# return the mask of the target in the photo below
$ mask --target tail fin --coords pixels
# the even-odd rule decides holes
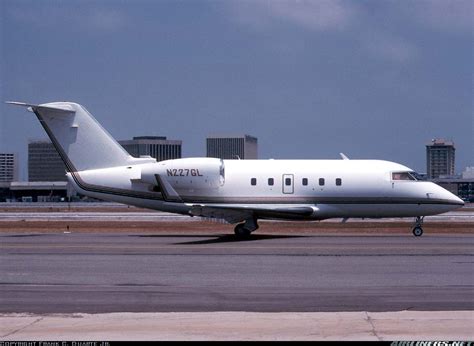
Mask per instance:
[[[30,111],[34,112],[66,165],[67,169],[71,172],[127,165],[145,161],[131,157],[96,120],[84,107],[78,104],[69,102],[59,102],[35,105],[17,102],[6,102],[15,105],[26,106]]]

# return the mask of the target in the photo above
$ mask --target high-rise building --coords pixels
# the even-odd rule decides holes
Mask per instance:
[[[428,179],[438,178],[443,175],[444,176],[453,176],[455,172],[455,149],[453,141],[447,141],[443,139],[434,139],[426,145],[427,171],[427,175]]]
[[[31,141],[28,145],[28,179],[30,182],[47,181],[49,182],[54,181],[67,181],[66,175],[66,167],[52,143],[47,140],[42,140],[40,141]]]
[[[207,137],[206,142],[206,156],[224,159],[258,159],[258,142],[257,138],[249,135],[223,136],[219,135],[212,135]]]
[[[154,158],[158,161],[181,158],[182,152],[182,140],[169,140],[163,136],[137,136],[130,140],[120,140],[119,142],[129,154],[135,157],[146,156],[150,156]]]
[[[18,166],[17,155],[13,153],[0,153],[0,182],[3,183],[10,182],[18,180]]]

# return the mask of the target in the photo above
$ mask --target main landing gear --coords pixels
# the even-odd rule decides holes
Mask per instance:
[[[235,227],[234,231],[236,236],[239,237],[243,238],[244,237],[248,237],[251,233],[252,232],[259,228],[258,224],[256,219],[252,218],[253,219],[248,219],[243,223],[237,224]]]
[[[422,235],[423,234],[422,223],[423,225],[424,216],[420,217],[419,215],[415,220],[415,225],[413,229],[413,234],[418,237]]]

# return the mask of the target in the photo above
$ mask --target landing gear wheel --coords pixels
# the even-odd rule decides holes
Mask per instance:
[[[422,235],[423,233],[422,225],[424,220],[424,216],[419,216],[417,217],[416,217],[414,226],[413,231],[414,236],[418,237]]]
[[[245,224],[241,223],[243,224],[239,224],[235,226],[234,232],[237,237],[246,237],[250,236],[251,231],[246,228],[245,229]]]
[[[414,228],[413,231],[414,236],[418,236],[417,237],[422,235],[423,234],[423,230],[422,228],[417,226],[417,227]]]

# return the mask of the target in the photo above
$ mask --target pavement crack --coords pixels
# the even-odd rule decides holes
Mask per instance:
[[[369,315],[367,311],[365,311],[366,317],[367,317],[366,321],[371,325],[372,331],[371,331],[373,335],[377,338],[378,341],[383,341],[383,337],[382,339],[377,333],[375,329],[374,321],[373,320]]]
[[[24,326],[10,332],[6,334],[2,335],[0,335],[1,338],[4,338],[10,336],[19,332],[39,322],[44,319],[44,316],[43,316],[41,317],[40,317],[28,324]]]

